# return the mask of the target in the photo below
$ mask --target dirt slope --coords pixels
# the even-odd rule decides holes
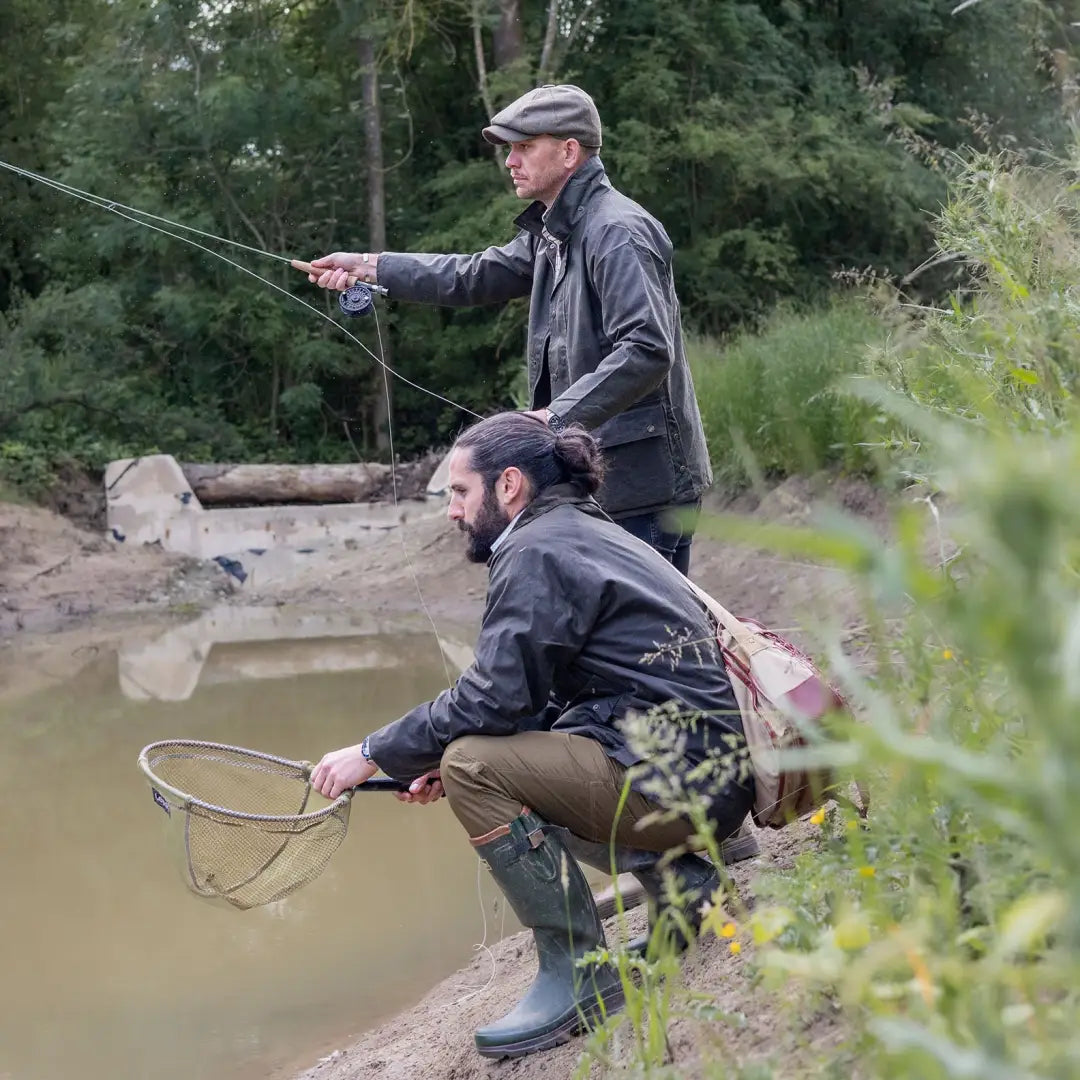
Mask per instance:
[[[45,510],[0,504],[0,700],[70,676],[98,651],[132,634],[144,634],[149,620],[188,619],[210,603],[341,605],[388,613],[422,613],[437,625],[476,626],[482,606],[486,572],[463,561],[460,537],[440,518],[423,520],[351,551],[343,549],[299,569],[287,584],[261,590],[238,586],[214,564],[201,564],[148,547],[137,549],[116,545]],[[495,979],[490,960],[486,954],[435,988],[412,1009],[349,1044],[336,1047],[297,1080],[411,1079],[429,1076],[460,1080],[494,1077],[522,1080],[571,1076],[581,1041],[515,1062],[489,1063],[475,1054],[472,1029],[510,1009],[533,976],[532,947],[522,934],[494,946]],[[803,1066],[843,1035],[832,1014],[807,1005],[785,1009],[778,1019],[776,999],[750,983],[747,972],[749,950],[733,958],[722,941],[706,941],[683,966],[687,986],[708,991],[730,1019],[724,1023],[677,1020],[671,1030],[673,1059],[680,1077],[704,1076],[698,1059],[704,1047],[717,1045],[730,1063],[768,1062],[778,1076],[804,1076]],[[693,577],[730,608],[801,638],[823,617],[855,634],[860,621],[854,589],[834,570],[699,537],[694,548]],[[881,494],[861,482],[794,479],[773,490],[757,505],[745,498],[737,508],[762,521],[805,523],[822,504],[844,508],[881,532],[888,512]],[[804,824],[761,837],[765,857],[737,868],[742,895],[751,898],[753,874],[769,861],[782,865],[813,843],[814,828]],[[630,917],[633,932],[644,917],[640,910]],[[627,1045],[614,1049],[625,1061]]]

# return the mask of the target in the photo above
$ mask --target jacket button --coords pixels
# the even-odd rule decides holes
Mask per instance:
[[[600,708],[598,704],[593,704],[592,708],[594,712],[599,712]]]
[[[651,433],[655,431],[655,425],[651,424],[647,426],[647,432]]]

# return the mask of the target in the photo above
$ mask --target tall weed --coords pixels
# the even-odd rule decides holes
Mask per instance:
[[[751,912],[731,904],[727,914],[764,984],[786,992],[793,983],[830,998],[841,1008],[849,1036],[840,1053],[849,1075],[897,1080],[1021,1080],[1080,1077],[1080,483],[1080,427],[1075,423],[1080,262],[1073,176],[1065,167],[1032,168],[986,157],[971,160],[938,224],[942,254],[965,261],[968,282],[949,304],[938,309],[891,307],[889,339],[875,359],[879,382],[861,385],[860,401],[893,418],[911,471],[925,478],[896,517],[892,541],[881,541],[854,522],[838,520],[801,532],[708,519],[701,528],[740,540],[831,559],[861,583],[866,597],[866,653],[854,658],[824,639],[820,646],[860,718],[830,750],[836,768],[870,779],[874,805],[866,823],[839,803],[809,819],[819,838],[788,870],[760,875]],[[726,1063],[698,1063],[726,1075]]]
[[[706,339],[690,339],[687,348],[717,481],[732,489],[744,486],[757,474],[772,477],[811,472],[828,465],[861,472],[872,472],[875,466],[865,443],[874,430],[875,410],[838,391],[838,384],[847,376],[862,370],[868,345],[883,348],[886,330],[866,307],[850,300],[836,302],[812,313],[777,312],[760,333],[742,335],[723,345]]]

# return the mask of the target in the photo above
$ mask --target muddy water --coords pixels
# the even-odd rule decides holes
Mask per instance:
[[[160,811],[134,763],[141,746],[157,739],[181,737],[227,742],[304,760],[353,741],[444,687],[468,652],[459,642],[438,646],[432,633],[388,632],[310,621],[305,628],[259,625],[251,635],[230,615],[220,625],[148,636],[119,655],[101,655],[70,683],[0,707],[0,876],[0,1080],[238,1078],[286,1075],[407,1004],[470,958],[482,932],[477,880],[481,880],[491,936],[494,893],[445,803],[411,808],[384,794],[357,797],[345,841],[319,880],[274,906],[242,912],[199,899],[185,889],[167,845]]]

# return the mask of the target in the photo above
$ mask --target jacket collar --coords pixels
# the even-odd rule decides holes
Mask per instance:
[[[515,225],[537,236],[543,236],[545,231],[557,240],[566,240],[583,210],[585,201],[595,190],[610,186],[604,167],[598,156],[586,160],[569,178],[550,207],[546,209],[542,202],[535,201],[513,221]]]
[[[546,489],[523,509],[508,526],[507,533],[511,534],[555,508],[566,505],[572,505],[588,515],[603,518],[608,517],[593,497],[581,495],[573,484],[555,484]],[[505,545],[500,542],[497,550],[493,549],[489,562],[489,567],[496,556]],[[502,542],[506,534],[498,539]]]

